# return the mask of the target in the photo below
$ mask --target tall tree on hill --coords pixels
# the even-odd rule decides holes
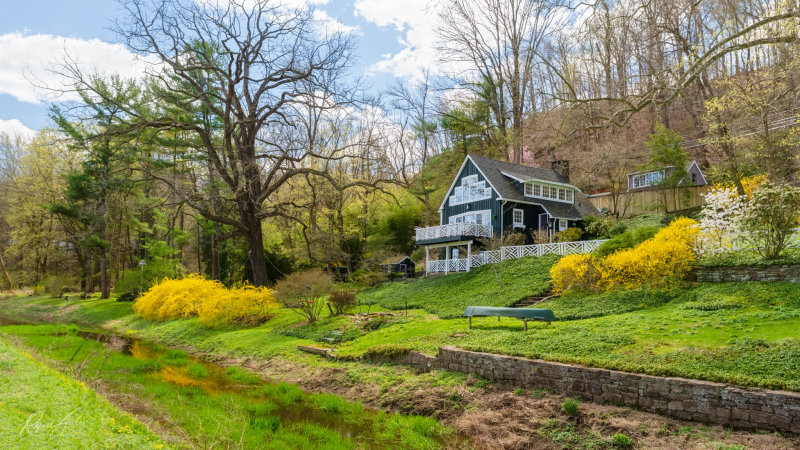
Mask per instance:
[[[532,78],[537,71],[540,53],[559,19],[562,6],[560,0],[449,0],[443,7],[440,16],[441,24],[437,30],[442,43],[440,49],[446,62],[453,65],[462,85],[480,95],[488,88],[489,95],[483,97],[489,103],[494,120],[506,146],[510,146],[512,155],[509,159],[515,163],[521,163],[524,144],[523,135],[524,126],[536,104],[532,99],[536,92],[531,92]]]
[[[648,167],[649,169],[663,171],[663,177],[659,185],[662,189],[665,211],[669,213],[668,192],[672,190],[676,207],[678,206],[676,189],[687,176],[688,154],[685,148],[681,146],[682,139],[679,134],[660,123],[656,123],[654,132],[646,143],[650,153]]]

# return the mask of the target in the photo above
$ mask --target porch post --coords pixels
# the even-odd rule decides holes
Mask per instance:
[[[471,268],[471,243],[473,242],[469,241],[467,245],[467,272],[469,272]]]
[[[430,270],[429,269],[429,246],[425,246],[426,256],[426,277]]]
[[[445,274],[446,276],[449,272],[449,264],[450,256],[449,249],[450,247],[446,245],[445,247],[446,251],[445,252]]]

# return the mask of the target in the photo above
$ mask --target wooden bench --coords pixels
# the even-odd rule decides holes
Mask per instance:
[[[329,342],[335,349],[338,344],[340,344],[342,340],[344,335],[344,331],[334,331],[336,330],[328,332],[330,333],[322,340]]]
[[[473,306],[468,306],[465,311],[465,315],[469,321],[469,327],[471,330],[472,322],[472,317],[489,317],[489,316],[518,318],[522,319],[524,323],[524,330],[527,331],[527,321],[531,320],[551,322],[556,320],[552,311],[548,309],[524,308],[495,307]]]

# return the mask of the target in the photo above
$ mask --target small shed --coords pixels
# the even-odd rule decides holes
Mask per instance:
[[[415,275],[415,264],[409,256],[405,256],[398,260],[389,260],[380,265],[382,271],[389,273],[403,273],[408,278],[413,278]]]

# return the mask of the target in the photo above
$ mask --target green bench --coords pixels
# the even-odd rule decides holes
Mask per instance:
[[[524,330],[527,331],[527,321],[531,320],[551,322],[556,320],[552,311],[548,309],[522,308],[496,307],[472,306],[468,306],[465,311],[465,315],[469,321],[469,327],[471,330],[472,322],[472,317],[488,317],[492,316],[501,317],[509,317],[522,319],[524,323]]]

